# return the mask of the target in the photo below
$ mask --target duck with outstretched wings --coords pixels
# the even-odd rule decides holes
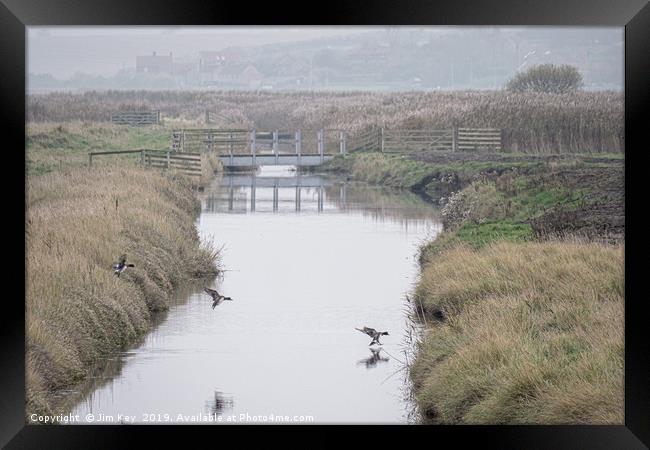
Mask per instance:
[[[225,300],[232,301],[232,299],[233,298],[224,296],[218,293],[216,290],[205,287],[204,290],[207,293],[212,297],[213,301],[212,307],[213,309],[223,301]]]
[[[114,270],[114,274],[119,277],[122,272],[128,267],[134,267],[134,264],[127,264],[126,262],[127,258],[127,254],[124,254],[119,257],[119,261],[112,266]]]
[[[373,328],[368,327],[364,326],[363,328],[355,328],[355,329],[364,333],[373,338],[369,345],[377,344],[379,345],[383,345],[379,342],[379,338],[384,335],[389,335],[389,333],[385,331],[381,332],[378,331]]]

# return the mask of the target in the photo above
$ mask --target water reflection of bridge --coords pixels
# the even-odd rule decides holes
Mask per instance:
[[[318,175],[300,174],[293,176],[263,176],[247,174],[234,174],[225,176],[217,180],[211,189],[202,196],[203,213],[225,213],[244,214],[250,212],[311,212],[358,211],[380,222],[389,221],[400,223],[406,231],[411,227],[427,226],[432,223],[438,223],[438,212],[415,194],[410,192],[350,182],[340,179],[324,177]]]
[[[219,180],[217,191],[205,198],[204,212],[247,212],[249,203],[251,212],[258,210],[260,205],[265,206],[270,202],[272,212],[280,210],[280,203],[293,203],[292,210],[301,211],[306,204],[320,213],[324,208],[324,203],[327,187],[328,195],[333,195],[337,190],[339,200],[346,204],[346,184],[338,184],[319,176],[301,175],[286,177],[261,177],[250,175],[230,175]],[[289,190],[292,194],[289,198],[286,194]],[[281,198],[281,190],[285,195]]]

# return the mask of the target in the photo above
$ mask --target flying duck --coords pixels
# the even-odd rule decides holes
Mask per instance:
[[[212,307],[213,309],[223,301],[226,300],[232,301],[232,297],[226,297],[220,294],[215,290],[205,287],[204,290],[207,293],[212,297],[213,301]]]
[[[128,267],[134,267],[134,264],[126,264],[127,254],[122,254],[119,259],[119,262],[113,265],[114,273],[116,275],[119,277],[122,272]]]
[[[382,345],[379,341],[380,336],[385,335],[389,335],[389,333],[385,331],[381,332],[379,332],[376,330],[372,328],[366,327],[365,326],[362,328],[355,328],[355,329],[364,333],[372,337],[372,340],[369,345],[378,344],[378,345]]]

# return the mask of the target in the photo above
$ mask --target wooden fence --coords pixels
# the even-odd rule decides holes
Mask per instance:
[[[482,128],[458,128],[453,130],[457,135],[457,150],[461,151],[486,149],[497,151],[502,151],[502,134],[500,129]]]
[[[484,128],[458,128],[434,130],[430,129],[395,129],[372,127],[350,137],[349,151],[381,151],[385,153],[398,153],[424,151],[476,151],[481,150],[502,151],[502,134],[500,129]]]
[[[212,125],[217,124],[223,126],[233,127],[242,126],[237,119],[223,114],[212,111],[206,110],[205,113],[205,125]]]
[[[237,129],[226,130],[222,129],[181,129],[172,131],[171,150],[175,152],[190,152],[215,151],[218,153],[225,153],[230,152],[234,154],[241,154],[248,153],[248,149],[250,144],[250,131]]]
[[[351,135],[349,139],[348,147],[351,152],[358,151],[374,151],[381,148],[381,129],[378,127],[372,127]]]
[[[381,140],[381,150],[386,153],[396,153],[431,150],[436,151],[454,151],[453,130],[427,130],[405,129],[382,129]]]
[[[92,167],[93,159],[99,156],[114,155],[139,154],[139,162],[143,167],[170,169],[191,176],[201,176],[202,172],[202,158],[200,153],[179,153],[171,151],[159,150],[140,149],[138,150],[108,151],[96,152],[89,152],[89,166]]]
[[[144,166],[154,168],[170,169],[187,175],[196,176],[201,176],[202,172],[202,161],[201,154],[197,153],[180,153],[169,151],[159,151],[145,150],[142,157]]]
[[[111,115],[111,122],[115,124],[122,125],[139,126],[159,124],[160,122],[160,110],[154,110],[150,111],[124,111]]]
[[[394,129],[379,127],[371,127],[351,135],[345,130],[333,129],[285,131],[281,130],[270,131],[231,129],[182,129],[172,131],[171,150],[175,152],[193,152],[214,151],[219,154],[242,155],[254,153],[259,154],[331,154],[361,151],[379,151],[387,153],[408,153],[422,151],[477,151],[481,150],[502,151],[502,130],[489,128],[415,129]]]

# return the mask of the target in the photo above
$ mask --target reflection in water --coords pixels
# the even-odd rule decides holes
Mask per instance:
[[[387,362],[391,359],[381,356],[381,348],[377,349],[373,348],[370,348],[371,355],[370,357],[359,360],[357,364],[360,365],[365,365],[367,370],[376,367],[378,362]]]
[[[396,221],[406,228],[410,225],[422,225],[438,219],[437,211],[431,208],[422,208],[422,198],[408,191],[397,191],[386,187],[369,186],[365,184],[320,176],[299,174],[291,176],[260,176],[253,174],[225,175],[217,179],[211,189],[202,195],[203,213],[226,213],[243,214],[255,212],[268,212],[279,213],[309,211],[346,213],[352,211],[360,211],[378,221]]]
[[[227,271],[217,283],[204,283],[181,295],[139,347],[118,354],[90,388],[79,392],[72,412],[83,417],[87,412],[135,416],[138,423],[143,414],[193,414],[197,412],[227,416],[311,415],[316,423],[395,423],[408,421],[413,405],[405,398],[409,391],[403,378],[402,362],[391,355],[401,355],[409,347],[403,343],[406,331],[387,336],[382,349],[368,355],[368,339],[354,329],[362,322],[372,322],[379,329],[408,330],[403,308],[407,306],[405,295],[411,289],[417,273],[417,246],[440,229],[437,212],[414,194],[312,175],[286,176],[255,176],[238,174],[219,178],[201,194],[202,213],[196,222],[200,237],[222,247],[222,263]],[[207,285],[238,300],[213,312],[202,288]],[[362,365],[373,370],[358,370]]]
[[[76,405],[78,410],[82,404],[84,410],[93,414],[97,408],[101,408],[102,396],[96,397],[94,394],[102,390],[110,392],[110,401],[114,400],[113,391],[115,382],[121,375],[126,364],[140,355],[142,348],[153,343],[160,343],[164,336],[160,329],[174,306],[184,303],[190,295],[194,295],[202,291],[203,280],[197,283],[189,283],[178,288],[170,298],[170,310],[163,310],[152,313],[150,317],[150,327],[148,333],[137,340],[128,349],[107,358],[97,364],[93,369],[90,376],[82,383],[71,390],[61,392],[61,399],[55,400],[54,408],[55,412],[65,414]]]
[[[229,396],[219,391],[215,391],[213,399],[209,400],[206,405],[209,410],[210,414],[215,415],[222,415],[226,411],[232,410],[234,403],[232,396]]]

